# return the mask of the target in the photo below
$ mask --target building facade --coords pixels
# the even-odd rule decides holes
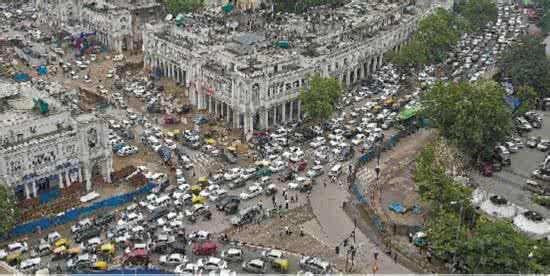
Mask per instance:
[[[112,171],[112,153],[108,138],[108,129],[106,123],[101,119],[90,113],[77,115],[71,115],[70,111],[51,98],[47,97],[28,85],[5,82],[0,82],[0,94],[4,96],[2,100],[2,111],[0,115],[0,175],[8,185],[14,188],[20,199],[37,197],[40,192],[45,191],[56,186],[60,188],[68,187],[77,182],[85,183],[87,191],[92,189],[92,175],[98,174],[102,175],[105,182],[110,182],[110,175]],[[39,98],[46,103],[48,111],[44,113],[39,111],[36,102]]]
[[[147,25],[144,35],[144,70],[171,78],[188,88],[185,92],[193,105],[232,122],[234,128],[243,128],[249,137],[254,128],[262,129],[297,118],[301,115],[301,104],[298,98],[300,91],[307,83],[308,75],[315,74],[337,78],[345,85],[351,85],[379,68],[383,63],[384,53],[401,47],[416,29],[420,19],[430,14],[437,7],[450,8],[450,1],[427,1],[422,9],[418,4],[415,14],[405,14],[404,9],[408,1],[369,7],[365,2],[357,3],[353,2],[342,9],[334,10],[322,10],[301,16],[295,15],[280,16],[263,13],[250,14],[244,13],[233,16],[213,16],[187,18],[185,26],[178,27],[173,24]]]
[[[73,33],[88,33],[95,32],[97,41],[109,49],[119,52],[127,50],[138,50],[142,48],[142,34],[144,24],[162,20],[164,13],[161,5],[155,1],[135,0],[46,0],[36,0],[36,6],[39,13],[39,19],[45,24]]]

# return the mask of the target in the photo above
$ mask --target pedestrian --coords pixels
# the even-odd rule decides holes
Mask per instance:
[[[342,181],[339,181],[339,185],[340,189],[342,189],[343,185]]]
[[[286,190],[284,189],[282,193],[282,196],[285,197],[286,197]]]
[[[296,194],[295,197],[296,202],[300,201],[298,199],[298,194]]]
[[[193,177],[197,176],[196,175],[195,171],[193,169]]]
[[[294,196],[291,195],[290,202],[293,203],[294,203]]]
[[[303,227],[304,226],[300,225],[300,237],[303,237],[304,236]]]
[[[273,195],[272,198],[273,205],[276,206],[276,201],[275,203],[276,199],[275,195]]]
[[[397,252],[395,252],[394,257],[394,262],[397,263],[397,257],[398,259]]]
[[[308,199],[311,193],[311,190],[309,190],[307,194]]]
[[[287,202],[288,200],[288,195],[286,194],[285,193],[284,198]]]
[[[377,260],[377,258],[379,254],[378,250],[376,248],[374,251],[374,260]]]
[[[324,181],[324,186],[326,189],[327,186],[326,181]]]
[[[432,259],[432,254],[430,249],[429,248],[426,254],[428,262],[431,263]]]

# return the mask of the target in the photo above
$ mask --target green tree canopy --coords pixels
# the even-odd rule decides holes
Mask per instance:
[[[13,188],[9,187],[4,183],[0,182],[0,211],[1,209],[3,214],[0,220],[0,236],[5,235],[8,231],[12,229],[15,224],[19,211],[16,205],[16,198]]]
[[[517,98],[521,99],[521,104],[519,108],[516,110],[514,115],[521,115],[530,110],[533,110],[536,106],[537,101],[538,97],[538,94],[532,87],[523,85],[518,87],[515,93]]]
[[[476,160],[483,152],[490,152],[495,145],[503,140],[511,133],[512,123],[510,109],[503,99],[504,92],[501,86],[492,81],[481,81],[473,84],[467,82],[453,83],[437,83],[431,90],[424,94],[421,100],[425,115],[432,120],[436,127],[441,131],[442,135]]]
[[[482,222],[478,224],[473,235],[466,240],[460,250],[464,265],[467,272],[471,273],[494,274],[492,273],[505,274],[527,273],[531,271],[528,256],[532,249],[530,240],[525,236],[515,231],[513,227],[509,222],[499,220],[495,222]]]
[[[421,65],[422,66],[428,64],[428,58],[426,45],[423,42],[416,38],[413,38],[406,44],[402,46],[400,51],[398,52],[395,51],[390,53],[388,57],[389,61],[400,67],[404,70],[405,68],[417,67],[417,72]]]
[[[318,75],[315,75],[309,79],[309,86],[301,91],[299,98],[303,102],[304,111],[312,120],[321,122],[329,118],[332,114],[334,110],[334,105],[342,93],[343,89],[339,80],[332,78],[324,78]]]
[[[546,33],[550,33],[550,10],[547,10],[544,14],[544,15],[539,22],[539,27]]]
[[[545,50],[543,45],[541,39],[532,37],[524,37],[514,44],[500,55],[497,60],[497,64],[502,70],[503,77],[510,78],[514,86],[526,85],[532,87],[541,95],[547,96],[550,95],[550,62],[545,54]]]
[[[498,14],[498,10],[496,5],[494,1],[488,0],[470,0],[466,1],[460,1],[455,7],[455,11],[466,19],[468,23],[468,31],[476,31],[486,26],[488,22],[496,21]]]
[[[164,5],[168,13],[173,14],[174,16],[181,13],[187,13],[196,11],[200,9],[204,6],[204,1],[202,0],[164,0]]]

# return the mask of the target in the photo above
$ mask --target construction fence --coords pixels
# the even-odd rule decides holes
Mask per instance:
[[[66,211],[54,216],[49,216],[26,223],[15,226],[8,234],[9,235],[0,238],[0,240],[3,240],[37,232],[45,230],[55,226],[65,224],[76,220],[83,216],[88,215],[100,209],[109,209],[117,207],[127,203],[131,201],[138,196],[151,191],[156,186],[151,182],[135,191],[109,198],[95,203],[89,206],[76,208]]]

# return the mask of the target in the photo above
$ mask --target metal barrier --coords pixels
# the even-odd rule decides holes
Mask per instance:
[[[127,275],[125,274],[132,275],[173,275],[174,273],[159,269],[154,269],[140,268],[132,269],[127,268],[123,269],[116,269],[104,271],[88,272],[85,273],[88,274],[108,274]],[[81,273],[74,273],[76,274],[80,274],[81,276]]]
[[[368,198],[361,190],[361,189],[358,184],[354,183],[351,186],[351,190],[352,192],[355,196],[357,201],[362,204],[368,204]]]
[[[77,208],[61,213],[53,217],[46,217],[23,224],[15,226],[8,234],[9,235],[0,238],[2,240],[36,232],[37,231],[45,230],[49,228],[76,220],[81,216],[88,215],[99,209],[106,208],[114,208],[129,202],[141,194],[150,192],[157,184],[150,182],[145,186],[135,191],[109,198],[95,203],[89,206]]]

